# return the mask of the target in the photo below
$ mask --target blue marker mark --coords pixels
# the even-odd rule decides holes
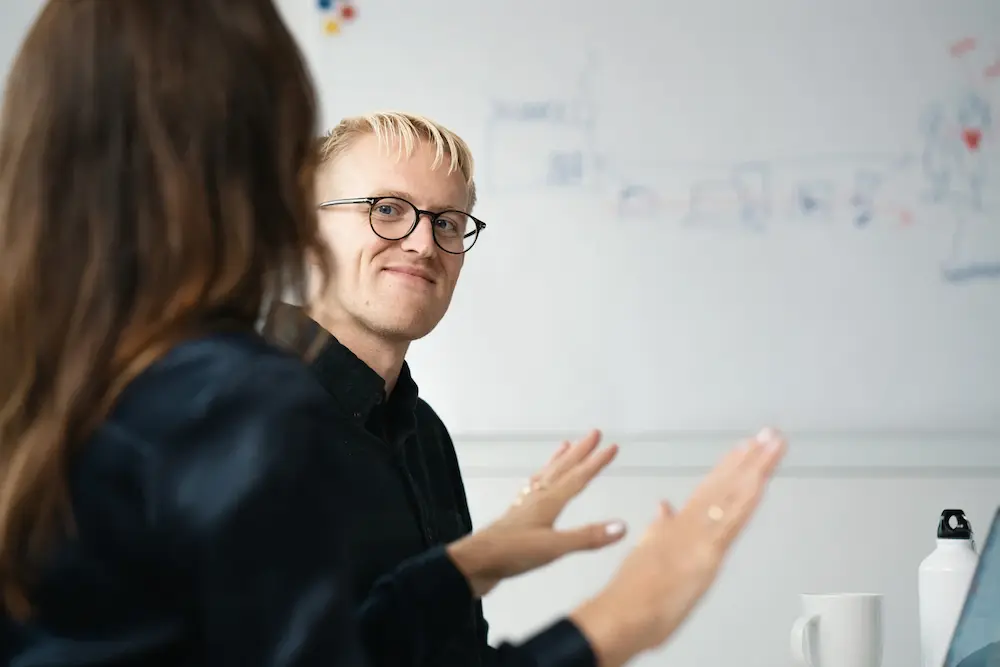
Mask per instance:
[[[568,186],[581,184],[583,179],[583,156],[581,151],[563,151],[551,153],[547,182],[551,186]]]
[[[833,211],[835,189],[833,183],[825,181],[800,182],[797,188],[797,206],[801,214],[806,217],[829,216]]]

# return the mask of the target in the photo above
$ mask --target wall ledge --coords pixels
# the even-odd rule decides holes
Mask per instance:
[[[791,448],[781,471],[781,475],[830,476],[1000,476],[1000,432],[986,431],[880,431],[835,432],[827,431],[788,432]],[[617,460],[604,475],[623,476],[651,476],[701,474],[715,463],[728,447],[745,436],[745,432],[699,431],[695,432],[669,432],[621,435],[610,432],[605,434],[604,442],[618,442],[622,448]],[[529,474],[545,463],[561,439],[580,434],[541,433],[453,434],[464,474],[476,476],[517,476]]]

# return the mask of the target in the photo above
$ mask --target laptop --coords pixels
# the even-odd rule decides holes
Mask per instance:
[[[1000,667],[1000,507],[996,512],[968,592],[945,659],[944,667]]]

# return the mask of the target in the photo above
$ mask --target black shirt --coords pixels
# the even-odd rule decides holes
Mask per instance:
[[[441,548],[430,549],[389,571],[360,603],[351,594],[346,550],[359,482],[352,475],[355,448],[331,446],[331,435],[353,429],[303,364],[270,346],[252,332],[219,333],[179,345],[128,385],[111,414],[70,460],[68,481],[76,531],[59,541],[43,564],[33,591],[34,615],[24,624],[0,615],[0,663],[14,667],[69,666],[162,667],[347,667],[425,664],[467,619],[472,602],[468,584]],[[570,667],[593,665],[593,655],[579,631],[564,619],[521,646],[500,646],[496,655],[499,666]]]
[[[439,545],[450,543],[472,531],[472,523],[454,446],[443,423],[426,402],[418,397],[418,390],[405,363],[392,393],[387,398],[384,379],[332,336],[325,334],[326,343],[312,362],[313,371],[352,426],[345,431],[330,434],[331,445],[349,449],[355,531],[347,536],[353,566],[352,589],[359,598],[366,596],[377,579],[406,560]],[[487,627],[479,600],[469,605],[468,613],[455,626],[449,642],[427,662],[429,667],[474,667],[494,664],[494,650],[487,644]],[[315,332],[324,334],[315,324]]]

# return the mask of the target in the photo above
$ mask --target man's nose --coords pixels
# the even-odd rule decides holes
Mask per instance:
[[[420,214],[416,227],[410,235],[403,239],[402,244],[402,248],[407,251],[419,253],[422,256],[430,256],[436,252],[436,244],[434,240],[433,229],[433,218],[427,214]]]

